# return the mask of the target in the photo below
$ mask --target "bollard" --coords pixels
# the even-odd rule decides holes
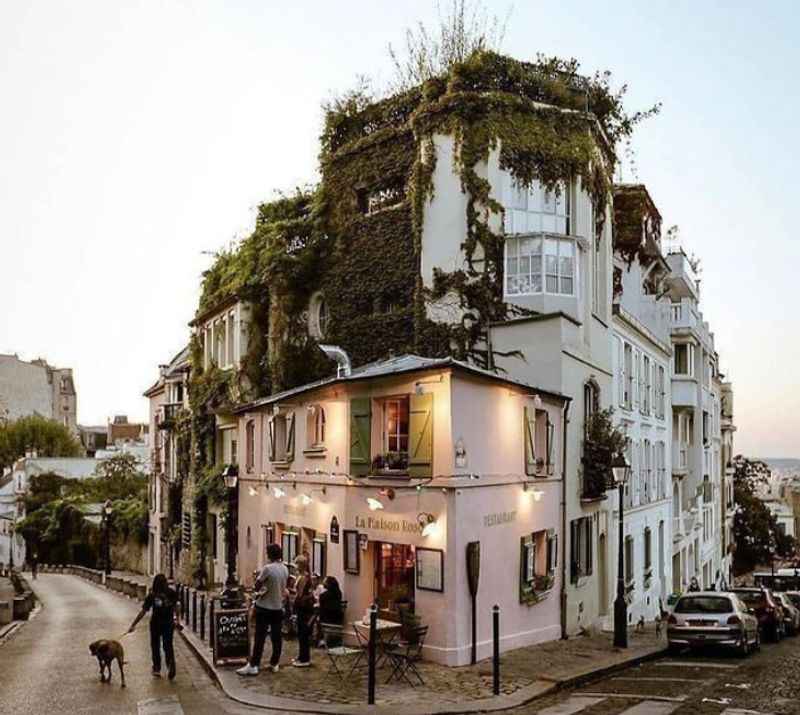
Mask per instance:
[[[500,610],[498,605],[493,606],[493,691],[494,695],[500,695],[500,674],[499,621]]]
[[[205,630],[206,608],[206,598],[205,594],[201,595],[200,618],[200,636],[201,640],[205,640]]]
[[[210,600],[210,606],[209,629],[209,643],[213,653],[215,635],[214,634],[214,623],[215,603],[215,599],[212,597]]]
[[[192,596],[192,631],[196,633],[197,631],[197,592],[195,589]]]
[[[373,604],[370,610],[370,623],[368,647],[368,704],[372,706],[375,702],[376,670],[376,637],[377,615],[377,605]]]

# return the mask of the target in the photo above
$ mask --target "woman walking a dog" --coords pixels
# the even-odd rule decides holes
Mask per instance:
[[[145,615],[147,611],[152,610],[150,621],[150,633],[152,660],[152,672],[154,677],[160,677],[161,671],[161,649],[162,643],[170,681],[176,676],[176,669],[173,642],[174,629],[177,624],[176,613],[177,593],[169,587],[165,574],[157,574],[154,578],[150,592],[146,597],[142,608],[127,632],[132,633],[138,623]]]

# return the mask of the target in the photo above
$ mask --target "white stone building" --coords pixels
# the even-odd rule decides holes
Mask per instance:
[[[672,352],[670,337],[670,301],[664,294],[664,286],[669,274],[669,267],[662,253],[660,230],[661,217],[643,185],[625,185],[615,188],[615,211],[618,229],[615,237],[615,295],[613,309],[614,418],[631,440],[627,456],[631,469],[624,495],[624,530],[625,578],[629,623],[655,619],[671,590],[671,523],[670,519],[672,418],[670,375]],[[599,575],[602,591],[601,614],[606,616],[604,626],[613,627],[613,605],[618,575],[616,565],[619,546],[619,500],[617,492],[609,492],[610,497],[602,521],[609,526],[597,549],[605,549],[605,562],[613,565]],[[624,214],[630,211],[636,213],[633,236],[621,229],[631,219]]]
[[[0,421],[9,421],[32,415],[37,415],[57,421],[65,426],[77,437],[77,397],[71,368],[55,368],[42,359],[27,362],[14,355],[0,354]]]

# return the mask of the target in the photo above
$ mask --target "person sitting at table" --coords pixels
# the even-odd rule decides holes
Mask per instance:
[[[332,576],[327,576],[323,582],[324,590],[320,593],[319,600],[319,619],[321,624],[343,625],[344,617],[343,601],[341,589],[337,579]],[[335,647],[342,644],[340,643],[327,642],[328,647]]]

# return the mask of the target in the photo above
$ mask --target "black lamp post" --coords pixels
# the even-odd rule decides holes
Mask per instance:
[[[104,532],[104,561],[105,573],[107,576],[111,574],[110,523],[110,519],[112,512],[111,500],[106,500],[102,509],[102,517]]]
[[[235,573],[236,551],[236,527],[235,529],[238,489],[238,464],[229,464],[224,469],[222,475],[225,485],[228,490],[228,506],[226,523],[227,569],[227,577],[222,595],[223,607],[233,608],[241,604],[242,600],[241,589]]]
[[[9,528],[10,528],[9,534],[10,556],[10,564],[9,568],[13,573],[14,565],[14,547],[15,525],[13,520]]]
[[[619,532],[617,594],[614,605],[614,646],[620,648],[627,648],[628,644],[627,622],[628,618],[625,594],[624,548],[624,487],[630,472],[630,466],[623,454],[618,454],[611,463],[614,480],[618,487],[619,493]]]

